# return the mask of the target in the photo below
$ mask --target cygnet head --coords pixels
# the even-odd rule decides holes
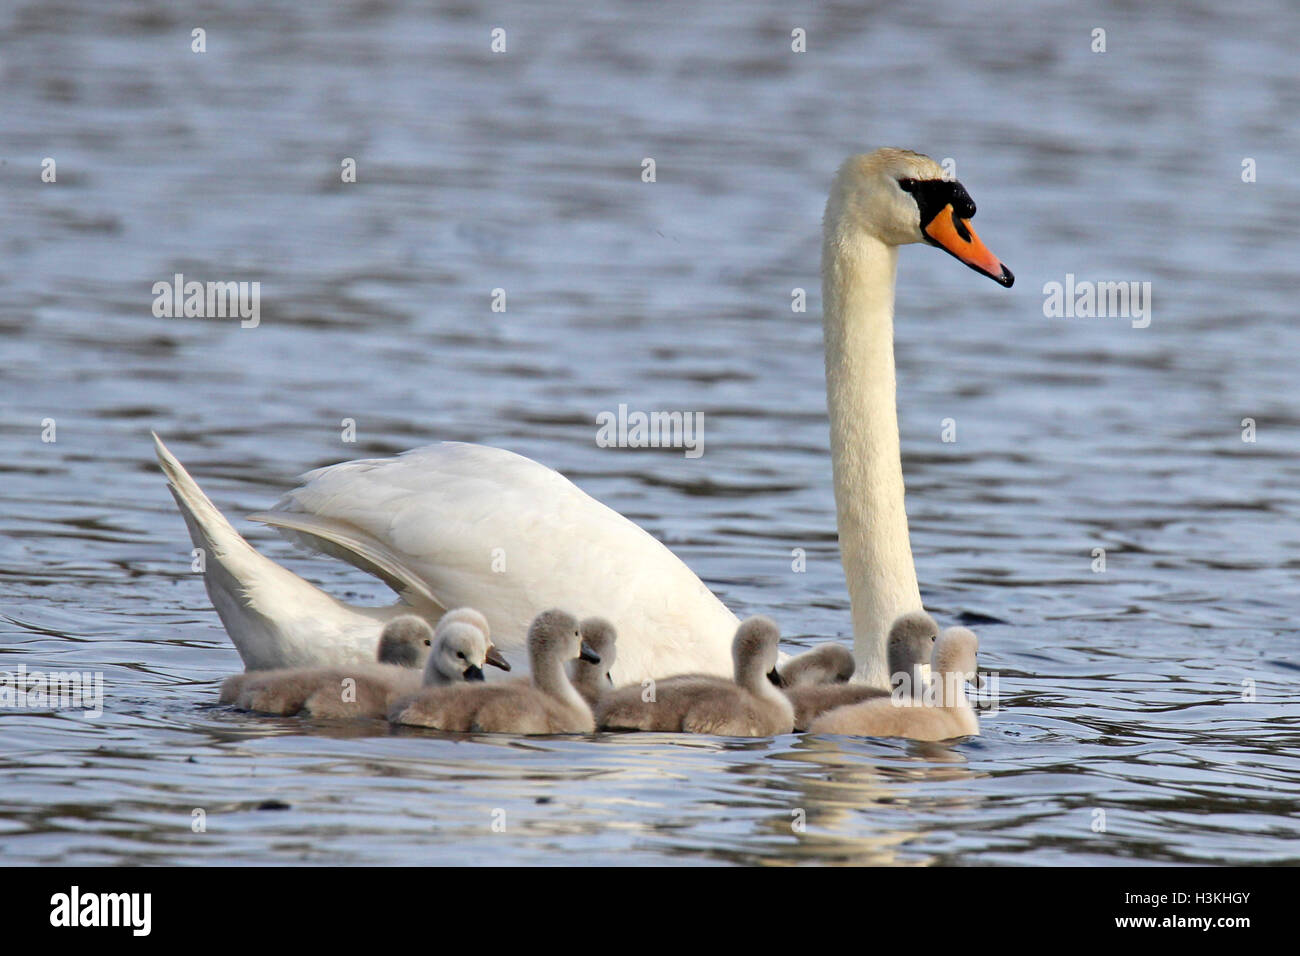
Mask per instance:
[[[539,614],[530,625],[528,633],[528,649],[533,672],[537,673],[540,669],[539,664],[544,661],[558,661],[562,663],[569,660],[578,659],[593,664],[600,664],[600,657],[593,649],[585,645],[578,620],[573,615],[558,609],[550,609]]]
[[[462,620],[449,622],[444,620],[439,623],[432,653],[425,666],[424,683],[433,686],[452,683],[484,681],[483,667],[486,662],[488,642],[486,638],[478,628]]]
[[[790,687],[849,682],[855,672],[856,664],[851,650],[835,642],[827,642],[787,660],[778,669],[784,687]]]
[[[474,608],[466,606],[449,610],[440,619],[439,624],[459,622],[470,624],[481,631],[488,643],[487,663],[502,670],[511,671],[511,666],[491,641],[491,632],[488,620],[481,612]]]
[[[445,623],[460,621],[476,626],[490,641],[491,635],[489,622],[481,612],[474,608],[466,606],[447,610],[439,621]]]
[[[431,654],[434,639],[434,630],[425,620],[414,615],[402,615],[389,622],[381,633],[378,646],[377,659],[381,663],[411,668],[420,668]]]
[[[976,682],[978,677],[977,664],[978,639],[972,631],[963,627],[950,627],[940,633],[934,645],[932,660],[932,673],[945,677],[955,676],[962,682]]]
[[[930,157],[906,150],[888,147],[851,157],[842,164],[836,176],[826,208],[825,227],[827,242],[851,243],[856,235],[866,234],[890,246],[924,242],[945,250],[973,269],[1009,288],[1015,280],[1011,272],[985,247],[968,222],[976,213],[976,205],[960,182],[945,178],[944,170]]]
[[[915,684],[921,679],[924,666],[930,664],[932,655],[939,629],[932,617],[923,611],[914,611],[900,617],[892,624],[887,641],[887,651],[891,685],[895,685],[901,680],[906,680],[916,690]]]
[[[613,686],[613,679],[610,675],[616,659],[616,631],[612,624],[604,618],[590,617],[581,621],[579,628],[583,643],[598,656],[599,661],[593,664],[581,659],[577,666],[581,668],[588,667],[598,668],[603,674],[609,686]]]
[[[784,683],[777,669],[780,632],[775,622],[766,616],[756,615],[743,621],[738,628],[734,638],[732,651],[735,682],[743,686],[751,686],[765,678],[779,688]]]

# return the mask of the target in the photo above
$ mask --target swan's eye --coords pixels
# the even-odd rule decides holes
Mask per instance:
[[[424,642],[425,647],[426,646],[431,646],[431,640],[426,639]]]
[[[917,184],[916,180],[908,178],[905,178],[898,180],[899,188],[906,192],[912,192],[915,188]]]
[[[457,657],[460,659],[464,660],[465,656],[463,652],[457,652]]]

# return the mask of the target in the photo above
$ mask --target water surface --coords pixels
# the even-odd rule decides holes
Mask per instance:
[[[225,0],[192,13],[173,3],[15,4],[0,24],[0,356],[0,667],[102,671],[106,713],[0,710],[0,860],[6,863],[795,863],[978,864],[1293,863],[1300,859],[1297,633],[1300,475],[1295,295],[1300,20],[1287,4],[1013,4],[992,17],[963,5],[756,3],[701,12],[695,4],[552,5],[357,3],[330,7]],[[1001,706],[978,739],[952,746],[794,736],[756,741],[636,735],[534,740],[468,738],[243,715],[215,705],[216,687],[240,663],[190,565],[190,543],[151,456],[155,428],[256,546],[349,601],[387,601],[383,586],[331,561],[304,556],[241,516],[266,507],[307,468],[453,438],[501,445],[552,465],[671,545],[738,614],[773,614],[795,649],[849,634],[848,604],[835,541],[819,323],[819,218],[832,171],[845,155],[885,143],[951,158],[978,205],[980,234],[1019,276],[1009,292],[925,247],[901,252],[897,331],[901,422],[914,548],[926,604],[942,621],[979,620],[982,665],[1000,674]],[[597,448],[594,416],[618,406],[704,412],[705,455]],[[153,317],[151,286],[179,272],[192,279],[261,281],[262,323]],[[1152,282],[1153,321],[1044,318],[1042,286],[1070,274],[1087,280]],[[488,51],[492,27],[507,28],[507,54]],[[808,30],[808,53],[789,51],[794,26]],[[207,29],[207,53],[189,51],[193,27]],[[57,183],[40,183],[42,158],[57,160]],[[339,182],[344,157],[357,160],[358,182]],[[1090,52],[1093,28],[1107,29],[1107,53]],[[807,289],[808,312],[791,312],[793,289]],[[357,422],[357,442],[340,441],[342,419]],[[644,158],[656,159],[657,182],[640,181]],[[1242,183],[1243,159],[1255,159],[1258,182]]]

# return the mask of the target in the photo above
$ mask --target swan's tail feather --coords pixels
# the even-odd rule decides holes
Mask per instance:
[[[311,637],[354,626],[357,620],[378,617],[377,609],[352,609],[258,552],[235,530],[155,433],[155,450],[171,492],[188,527],[192,542],[201,552],[204,581],[211,601],[248,670],[292,666],[298,659],[313,662],[318,654],[311,649]]]
[[[230,594],[236,592],[244,581],[251,581],[271,562],[252,548],[221,513],[155,433],[151,433],[154,440],[156,453],[170,490],[188,527],[194,546],[203,550],[204,574],[210,590],[215,582]]]
[[[290,540],[309,549],[337,558],[379,578],[393,588],[406,604],[435,620],[447,610],[420,578],[409,571],[399,556],[373,537],[355,526],[340,520],[312,514],[277,510],[249,515],[248,519],[274,527]]]

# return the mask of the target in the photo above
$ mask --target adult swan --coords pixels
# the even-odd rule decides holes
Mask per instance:
[[[494,644],[521,664],[528,623],[541,609],[559,606],[579,616],[602,615],[617,627],[618,651],[614,677],[617,684],[688,671],[729,674],[737,619],[679,559],[642,529],[584,493],[560,474],[532,460],[492,447],[449,442],[410,451],[396,458],[347,462],[312,472],[269,513],[253,516],[308,547],[343,559],[387,581],[402,599],[393,606],[369,608],[346,605],[256,552],[222,516],[159,440],[158,456],[197,547],[205,551],[205,587],[248,669],[372,661],[382,623],[412,609],[433,621],[453,606],[474,605],[489,618]],[[885,635],[896,616],[922,608],[908,535],[895,400],[893,333],[894,290],[898,245],[927,241],[1008,288],[1014,277],[984,246],[968,223],[977,210],[966,191],[927,156],[887,147],[846,160],[834,179],[824,218],[823,291],[827,389],[839,540],[850,593],[859,679],[886,685]]]

